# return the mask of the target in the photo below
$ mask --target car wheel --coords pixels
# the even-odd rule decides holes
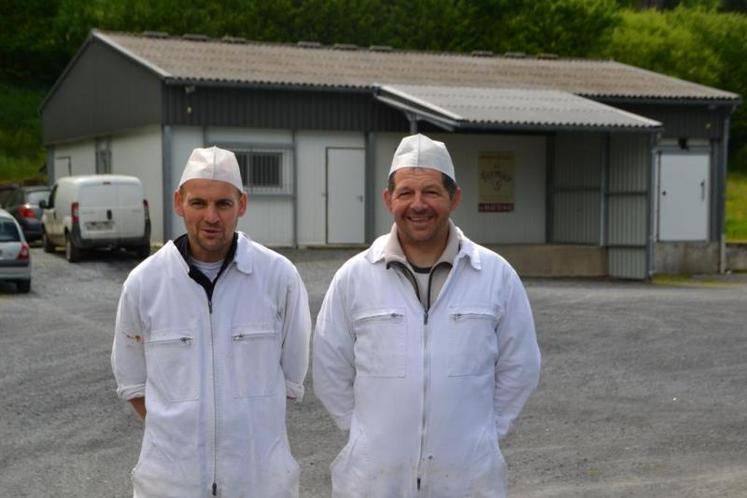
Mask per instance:
[[[65,236],[65,256],[68,261],[72,263],[80,261],[81,257],[81,251],[79,247],[73,242],[68,233]]]
[[[51,240],[49,238],[45,230],[43,230],[42,233],[42,244],[44,252],[51,253],[55,252],[55,247]]]
[[[23,293],[28,293],[30,290],[31,284],[31,280],[18,280],[16,283],[18,292]]]

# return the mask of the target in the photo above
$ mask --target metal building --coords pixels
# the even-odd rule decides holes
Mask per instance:
[[[724,191],[729,118],[740,96],[611,61],[395,51],[385,47],[322,46],[313,43],[271,44],[228,38],[217,40],[199,36],[170,37],[161,33],[130,34],[93,31],[51,90],[41,108],[50,181],[65,175],[99,172],[130,173],[142,178],[151,207],[154,239],[165,240],[183,232],[181,221],[172,214],[171,197],[189,152],[196,146],[219,145],[237,152],[251,205],[238,227],[262,243],[279,246],[362,245],[389,229],[391,218],[381,201],[389,161],[400,138],[419,130],[447,143],[464,197],[453,218],[471,239],[494,247],[526,275],[604,275],[641,280],[657,272],[717,271],[723,267]]]

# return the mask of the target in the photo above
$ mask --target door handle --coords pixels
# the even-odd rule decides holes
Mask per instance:
[[[703,180],[700,182],[701,192],[701,200],[705,200],[705,180]]]
[[[356,198],[361,202],[363,202],[363,195],[357,195]]]
[[[112,211],[109,209],[108,208],[106,212],[107,214],[107,219],[110,220],[112,219]]]

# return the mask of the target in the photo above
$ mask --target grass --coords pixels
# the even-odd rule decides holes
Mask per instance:
[[[726,197],[726,237],[728,242],[747,242],[747,173],[730,173],[727,180]]]
[[[679,287],[713,288],[729,288],[738,286],[742,284],[731,282],[727,282],[722,280],[707,278],[695,278],[690,275],[685,275],[679,274],[675,275],[661,274],[653,275],[651,282],[655,285]]]
[[[0,184],[9,183],[34,184],[41,183],[46,183],[46,177],[40,174],[39,170],[44,165],[45,159],[44,155],[35,158],[21,157],[11,157],[6,155],[0,150]]]

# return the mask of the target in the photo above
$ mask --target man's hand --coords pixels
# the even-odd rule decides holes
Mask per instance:
[[[145,401],[143,397],[138,398],[134,398],[129,400],[132,406],[139,416],[143,419],[145,419],[146,415]]]

